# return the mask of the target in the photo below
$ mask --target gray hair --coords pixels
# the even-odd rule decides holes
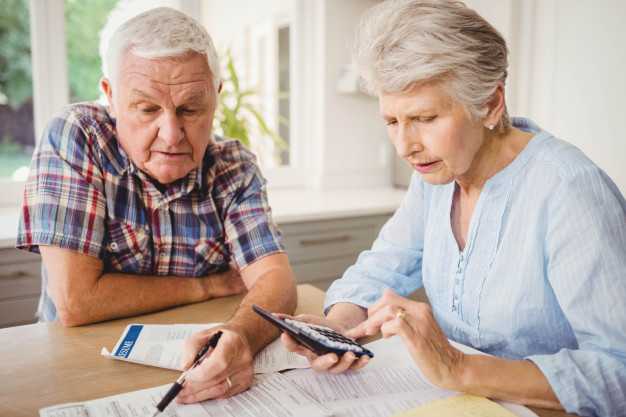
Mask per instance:
[[[103,75],[114,84],[117,80],[121,58],[125,52],[129,51],[136,56],[149,59],[167,58],[178,57],[190,52],[196,52],[206,56],[216,91],[221,81],[218,56],[211,38],[205,29],[196,20],[177,10],[165,7],[154,8],[128,19],[128,10],[119,7],[113,10],[100,34],[100,51]]]
[[[473,10],[458,1],[388,0],[369,9],[362,19],[357,34],[354,56],[355,64],[361,76],[363,87],[371,94],[403,92],[417,83],[432,81],[442,81],[450,95],[463,104],[470,115],[479,120],[487,114],[487,105],[500,83],[505,83],[508,64],[506,42],[496,29]],[[498,126],[498,132],[505,133],[511,126],[506,107]]]

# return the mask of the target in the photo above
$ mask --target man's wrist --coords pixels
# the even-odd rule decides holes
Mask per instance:
[[[255,338],[253,332],[248,331],[247,327],[235,321],[229,321],[223,326],[226,328],[238,334],[242,338],[242,342],[246,345],[252,355],[253,356],[264,347],[264,344],[258,344],[260,338],[257,334]]]
[[[197,278],[193,279],[194,283],[193,289],[194,295],[194,302],[199,302],[209,300],[211,297],[211,280],[204,277],[200,277],[202,278]]]

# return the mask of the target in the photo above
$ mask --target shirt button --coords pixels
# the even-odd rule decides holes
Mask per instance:
[[[117,243],[115,242],[111,242],[110,244],[110,248],[113,250],[117,251],[118,249],[119,248]]]

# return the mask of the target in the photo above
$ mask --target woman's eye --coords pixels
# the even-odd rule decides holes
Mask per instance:
[[[388,120],[384,123],[388,126],[393,126],[397,124],[397,121],[395,120]]]
[[[417,118],[417,121],[424,123],[428,123],[433,121],[435,120],[437,116],[435,114],[434,116],[420,117]]]
[[[140,109],[142,113],[147,114],[155,113],[160,108],[156,107],[145,107]]]

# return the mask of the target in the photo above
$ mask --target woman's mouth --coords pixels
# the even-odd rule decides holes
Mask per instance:
[[[423,174],[431,172],[437,168],[439,163],[441,162],[439,159],[438,161],[434,161],[425,163],[418,163],[412,164],[414,168],[414,169]]]

